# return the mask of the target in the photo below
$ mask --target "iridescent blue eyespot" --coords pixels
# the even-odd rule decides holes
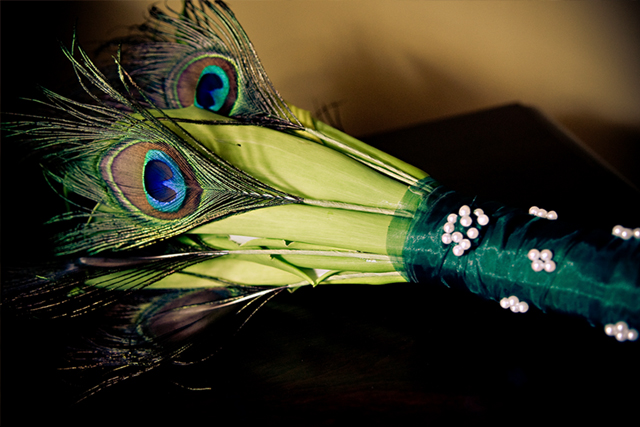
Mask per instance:
[[[229,79],[225,71],[220,67],[216,65],[210,65],[205,67],[201,74],[196,87],[195,100],[194,102],[197,107],[209,110],[217,113],[224,105],[230,92],[230,86]]]
[[[233,117],[238,112],[236,103],[241,98],[240,94],[238,69],[235,62],[230,58],[225,57],[216,52],[210,51],[197,51],[187,56],[173,66],[164,80],[163,90],[165,98],[161,103],[165,103],[167,108],[185,108],[193,105],[198,108],[211,111],[219,115]]]
[[[143,171],[143,178],[145,194],[150,205],[161,212],[168,213],[172,213],[178,211],[182,206],[186,196],[187,188],[184,177],[177,163],[167,154],[159,150],[150,150],[146,153]]]

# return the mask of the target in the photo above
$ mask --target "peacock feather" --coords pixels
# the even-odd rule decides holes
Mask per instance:
[[[99,100],[95,105],[79,103],[45,89],[46,105],[62,115],[38,119],[42,121],[22,122],[12,126],[13,133],[29,137],[38,150],[43,150],[42,160],[48,180],[62,185],[67,193],[72,193],[96,204],[88,212],[62,215],[59,219],[84,217],[86,224],[59,237],[58,254],[82,251],[95,253],[105,250],[121,250],[144,246],[180,234],[189,229],[212,220],[243,211],[260,207],[298,202],[297,198],[267,186],[230,165],[214,153],[206,149],[178,126],[179,135],[160,122],[164,117],[157,118],[130,96],[117,92],[93,65],[80,48],[81,62],[73,58],[73,52],[63,48],[63,52],[69,57],[79,78],[86,78],[89,83],[120,104],[122,108],[116,109]],[[127,85],[126,74],[123,70],[122,84]]]
[[[170,9],[168,14],[154,6],[150,9],[147,23],[139,27],[137,34],[113,43],[124,47],[125,68],[159,108],[179,109],[193,105],[220,115],[234,118],[240,121],[258,124],[280,129],[302,129],[301,124],[274,88],[263,68],[248,37],[227,5],[221,2],[199,1],[195,2],[187,1],[181,14]]]

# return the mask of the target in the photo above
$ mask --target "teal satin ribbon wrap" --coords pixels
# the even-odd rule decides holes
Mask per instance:
[[[536,217],[518,209],[508,208],[496,202],[485,202],[459,195],[443,186],[437,186],[429,177],[423,184],[429,189],[421,191],[419,185],[408,194],[406,204],[418,204],[413,220],[397,220],[392,224],[389,242],[390,253],[395,256],[398,268],[410,282],[439,281],[452,288],[462,288],[489,299],[499,300],[505,297],[514,296],[544,311],[555,311],[584,317],[592,324],[604,324],[624,321],[636,328],[640,326],[640,240],[634,239],[626,240],[612,235],[610,230],[580,229],[567,222]],[[461,205],[467,205],[472,209],[481,208],[491,221],[485,226],[479,226],[473,213],[474,225],[479,231],[479,236],[462,256],[456,256],[453,252],[454,243],[448,245],[442,242],[443,229],[449,214],[458,212]],[[534,248],[539,250],[548,249],[552,251],[556,268],[554,272],[534,271],[527,255]],[[458,223],[455,228],[464,233],[465,229]]]

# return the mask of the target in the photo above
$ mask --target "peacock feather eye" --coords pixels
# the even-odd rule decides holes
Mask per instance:
[[[100,171],[115,197],[130,211],[139,212],[160,219],[180,219],[196,211],[200,202],[202,190],[188,161],[174,148],[166,144],[147,142],[130,142],[119,145],[105,155],[100,164]]]
[[[205,68],[202,73],[196,87],[195,99],[194,103],[197,107],[210,110],[217,113],[225,103],[229,93],[229,80],[223,69],[218,66],[212,65]]]
[[[221,56],[208,53],[199,53],[187,57],[175,66],[166,81],[166,93],[168,104],[181,108],[193,105],[223,115],[230,115],[238,98],[238,92],[237,71],[235,65],[229,60]]]
[[[143,169],[144,185],[147,200],[152,207],[162,212],[176,212],[183,204],[186,194],[186,183],[178,165],[171,157],[164,152],[159,150],[149,150],[145,156],[145,161]]]

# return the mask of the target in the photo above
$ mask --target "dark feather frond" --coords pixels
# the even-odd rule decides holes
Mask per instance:
[[[261,304],[265,300],[281,292],[283,288],[225,285],[202,289],[170,290],[148,290],[142,293],[131,294],[89,318],[92,328],[84,333],[71,344],[67,354],[65,371],[74,378],[75,383],[88,385],[79,396],[80,401],[105,388],[163,366],[169,369],[173,366],[196,365],[214,355],[228,338],[232,337]]]
[[[61,258],[34,266],[16,268],[10,267],[5,270],[5,277],[3,285],[3,302],[6,307],[20,313],[45,317],[72,317],[79,316],[103,307],[145,288],[172,274],[182,270],[187,267],[225,254],[225,252],[189,252],[185,249],[171,244],[169,253],[147,256],[137,256],[130,254],[120,257],[95,257]]]

